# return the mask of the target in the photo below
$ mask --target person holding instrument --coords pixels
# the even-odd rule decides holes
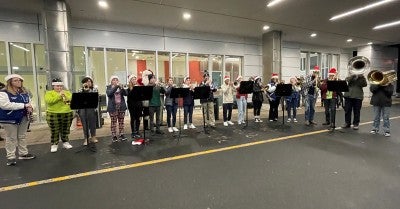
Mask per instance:
[[[171,133],[175,131],[176,132],[180,131],[179,130],[176,126],[176,118],[178,106],[178,98],[171,98],[171,92],[174,87],[175,89],[175,85],[173,82],[173,78],[169,78],[166,86],[165,87],[165,106],[167,113],[167,121],[168,131]],[[171,120],[172,118],[172,122]]]
[[[272,73],[271,79],[269,84],[267,85],[268,87],[267,92],[270,106],[269,113],[269,121],[277,121],[278,119],[278,105],[279,107],[281,97],[280,97],[275,94],[276,88],[276,87],[278,84],[278,74],[276,73]]]
[[[391,98],[394,91],[394,86],[390,83],[389,83],[385,85],[381,85],[371,84],[370,87],[370,91],[372,92],[372,96],[370,102],[371,105],[373,105],[374,118],[373,120],[372,129],[369,133],[374,134],[379,133],[380,121],[382,116],[383,122],[383,126],[384,136],[389,137],[390,137],[390,121],[389,119],[390,115],[390,111],[392,104],[392,98]]]
[[[344,93],[344,98],[345,106],[344,104],[345,116],[345,124],[341,127],[344,128],[350,128],[351,126],[351,121],[352,111],[354,115],[353,120],[353,129],[358,131],[359,127],[360,117],[360,113],[362,105],[362,101],[364,97],[363,87],[367,87],[367,82],[365,76],[362,74],[352,74],[346,78],[349,87],[349,91]]]
[[[206,120],[207,125],[211,126],[211,127],[215,128],[214,106],[214,92],[218,91],[217,90],[212,81],[208,72],[205,72],[203,76],[203,80],[200,85],[200,87],[202,86],[206,86],[210,88],[210,90],[209,97],[205,99],[200,99],[200,102],[204,111],[203,110],[204,117]]]
[[[125,112],[127,108],[124,96],[127,96],[127,92],[123,85],[119,83],[119,78],[116,76],[111,76],[110,81],[110,85],[107,86],[106,90],[106,94],[108,98],[107,112],[108,112],[111,118],[111,124],[112,142],[116,142],[119,140],[123,141],[127,140],[127,139],[124,134],[124,120]],[[118,121],[119,131],[119,137],[117,137],[116,126],[117,128],[117,123]]]
[[[337,99],[337,92],[329,91],[328,90],[328,81],[332,81],[337,80],[337,72],[335,68],[331,68],[328,74],[328,78],[325,79],[320,83],[319,88],[321,91],[321,97],[323,100],[323,105],[325,109],[325,122],[321,125],[331,125],[330,129],[334,129],[336,109]]]
[[[189,94],[185,97],[183,98],[184,116],[184,127],[183,129],[185,130],[189,128],[193,129],[196,128],[193,124],[192,122],[194,103],[194,91],[195,85],[191,84],[191,80],[190,77],[185,77],[184,80],[183,88],[189,88]]]
[[[299,97],[300,96],[298,96],[301,89],[301,87],[299,82],[295,77],[291,77],[293,78],[290,78],[290,83],[292,86],[292,94],[289,96],[285,97],[286,102],[287,106],[287,111],[288,117],[287,122],[291,122],[292,121],[296,123],[297,121],[296,117],[297,113],[297,105]],[[291,114],[293,111],[293,115]]]
[[[315,65],[314,69],[310,75],[306,76],[302,84],[301,89],[301,93],[304,98],[305,116],[305,123],[307,126],[312,125],[318,124],[314,122],[315,106],[316,100],[318,96],[317,82],[318,84],[319,82],[319,67]]]
[[[72,96],[71,92],[67,90],[64,90],[64,84],[60,78],[56,78],[52,80],[53,90],[46,92],[45,96],[45,100],[47,107],[46,116],[46,120],[50,128],[51,132],[51,153],[57,152],[59,140],[61,139],[63,143],[63,147],[66,149],[70,149],[73,147],[69,142],[70,127],[72,122],[73,116],[73,112],[70,107],[70,103]]]
[[[261,82],[261,77],[257,76],[254,80],[253,91],[252,99],[254,111],[254,118],[256,123],[261,122],[263,122],[260,117],[261,107],[262,109],[262,104],[264,100],[263,97],[263,93],[265,92],[265,88],[263,86]]]
[[[140,138],[141,136],[139,132],[140,124],[140,118],[142,115],[143,106],[142,105],[142,101],[136,101],[132,99],[135,99],[128,96],[127,102],[130,115],[130,124],[132,133],[131,136],[134,139]],[[127,94],[130,95],[130,93],[135,87],[140,86],[140,85],[137,80],[137,76],[133,74],[128,77],[129,84],[128,85]]]
[[[160,119],[161,112],[161,100],[160,95],[161,93],[165,93],[165,89],[157,82],[154,74],[150,74],[149,76],[148,74],[149,85],[147,86],[153,86],[153,91],[151,100],[149,102],[150,129],[152,134],[164,134],[164,132],[160,130],[161,123],[161,117]],[[154,125],[156,129],[154,132]],[[154,116],[155,118],[155,123],[154,120]]]
[[[245,116],[247,109],[247,94],[240,94],[240,83],[243,79],[242,76],[239,75],[234,83],[234,87],[236,90],[236,99],[238,110],[238,123],[239,125],[243,123],[244,125],[245,123],[244,116]]]
[[[234,124],[231,120],[233,105],[233,97],[235,89],[234,88],[233,84],[230,80],[230,78],[229,76],[225,76],[224,78],[224,82],[221,88],[223,95],[223,117],[224,121],[223,125],[226,126],[230,125],[234,125]]]
[[[77,110],[77,112],[80,118],[82,123],[84,136],[84,140],[83,145],[86,146],[89,138],[92,143],[96,143],[99,141],[96,137],[96,125],[97,109],[95,108],[93,109],[81,109]],[[87,76],[82,79],[81,84],[82,82],[82,88],[77,92],[83,93],[87,93],[98,92],[98,88],[94,87],[93,80],[91,77]],[[86,135],[90,133],[90,138],[89,135]]]

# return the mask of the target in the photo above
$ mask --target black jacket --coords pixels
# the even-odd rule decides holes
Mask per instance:
[[[370,90],[372,93],[373,94],[371,98],[370,104],[374,106],[389,107],[392,105],[392,98],[391,98],[394,91],[394,87],[392,84],[386,85],[388,86],[375,85],[371,84],[370,86]]]

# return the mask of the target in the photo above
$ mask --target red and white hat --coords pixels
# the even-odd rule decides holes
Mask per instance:
[[[337,72],[336,68],[331,68],[329,71],[328,75],[335,75]]]
[[[271,78],[271,79],[275,78],[279,78],[277,73],[272,73]]]
[[[239,80],[243,78],[241,75],[237,75],[239,76],[235,79],[238,80]]]
[[[224,76],[224,81],[229,80],[230,80],[230,77],[228,76]]]
[[[189,75],[188,77],[187,75],[184,79],[184,82],[186,82],[186,80],[190,79]]]
[[[110,77],[110,81],[109,79],[110,83],[111,83],[113,79],[115,79],[119,80],[119,77],[115,75],[113,75]]]
[[[130,83],[131,79],[136,78],[137,78],[137,76],[133,74],[132,74],[128,76],[128,80]]]
[[[315,65],[312,71],[319,71],[320,70],[319,66],[316,65],[316,67]]]

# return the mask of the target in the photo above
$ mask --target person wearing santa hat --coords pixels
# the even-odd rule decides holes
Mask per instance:
[[[70,107],[70,102],[72,98],[72,94],[69,90],[64,90],[64,84],[61,79],[55,77],[52,81],[53,90],[47,91],[44,97],[47,106],[46,115],[46,120],[50,128],[51,134],[51,147],[50,151],[53,153],[57,151],[58,147],[60,137],[64,145],[62,146],[66,149],[70,149],[73,147],[69,142],[70,127],[73,119],[73,112]]]
[[[256,76],[254,80],[253,91],[252,99],[254,111],[254,118],[256,123],[261,122],[263,122],[260,117],[260,114],[262,106],[263,100],[264,102],[263,95],[263,87],[261,81],[261,77],[257,76]]]
[[[296,123],[297,121],[296,114],[297,116],[297,105],[299,98],[299,93],[301,89],[301,86],[300,86],[298,81],[297,78],[293,77],[291,78],[290,79],[290,83],[292,86],[292,94],[289,96],[285,97],[286,102],[287,106],[287,113],[288,117],[287,122],[291,122],[292,121]]]
[[[28,92],[23,85],[23,77],[17,74],[12,74],[5,77],[6,84],[5,87],[0,90],[0,114],[1,118],[0,121],[1,122],[6,134],[5,145],[7,161],[6,166],[13,166],[17,163],[16,159],[17,159],[16,153],[18,149],[18,159],[25,160],[34,159],[36,156],[28,152],[26,140],[26,134],[28,125],[29,115],[32,114],[33,109]]]
[[[184,78],[184,81],[183,88],[189,88],[189,94],[185,97],[183,98],[184,116],[184,127],[183,129],[185,130],[189,128],[193,129],[196,128],[193,124],[192,122],[194,103],[194,90],[195,86],[191,84],[191,80],[188,76]]]
[[[321,91],[321,99],[323,99],[323,102],[325,110],[325,123],[321,124],[323,125],[330,125],[330,129],[334,129],[335,127],[335,118],[336,110],[337,96],[337,92],[329,91],[328,92],[327,85],[328,81],[332,81],[337,79],[336,78],[337,72],[335,68],[331,68],[328,74],[328,78],[324,79],[318,86]]]
[[[110,76],[110,85],[107,86],[106,90],[106,94],[108,98],[107,112],[108,112],[111,118],[111,126],[112,142],[116,142],[119,140],[123,141],[127,140],[124,134],[124,120],[125,112],[127,109],[124,96],[127,96],[127,92],[124,88],[122,84],[120,84],[118,76]],[[117,137],[117,130],[116,132],[117,125],[117,121],[119,128],[119,134]]]
[[[242,76],[239,75],[237,78],[235,83],[233,84],[237,83],[234,86],[236,90],[236,99],[238,110],[238,123],[239,125],[243,123],[244,124],[245,124],[244,115],[246,114],[247,108],[247,94],[240,94],[240,83],[243,79]]]
[[[215,128],[214,106],[214,92],[218,91],[217,90],[212,81],[208,72],[205,72],[203,76],[203,80],[200,84],[199,86],[206,86],[210,88],[210,93],[208,98],[204,99],[200,99],[200,102],[204,111],[203,110],[203,115],[206,120],[207,125],[212,127]]]
[[[142,115],[143,106],[142,105],[142,101],[136,101],[135,99],[135,95],[132,95],[133,89],[138,86],[140,86],[136,75],[133,74],[128,77],[128,86],[127,93],[128,97],[127,100],[128,108],[130,115],[131,136],[134,139],[140,138],[141,136],[139,132],[140,122],[140,118]]]
[[[275,93],[279,78],[277,73],[273,73],[271,77],[270,83],[268,84],[268,88],[267,92],[270,106],[269,113],[269,121],[277,121],[278,119],[278,105],[279,107],[281,97],[276,95]]]
[[[230,125],[234,125],[234,124],[231,120],[233,105],[234,92],[235,90],[229,76],[224,76],[224,82],[221,88],[223,96],[223,118],[224,122],[223,125],[226,126]]]
[[[153,91],[151,100],[149,102],[149,109],[150,129],[151,133],[161,134],[165,134],[164,133],[160,128],[161,124],[161,119],[160,117],[162,109],[161,108],[161,100],[160,95],[161,93],[165,94],[165,89],[163,88],[159,85],[157,85],[155,76],[156,75],[152,74],[148,76],[149,83],[148,86],[153,86]],[[156,129],[154,132],[154,125]],[[154,115],[155,117],[155,124],[154,121]]]
[[[310,125],[314,125],[318,124],[314,121],[315,110],[315,106],[316,100],[318,96],[318,90],[317,83],[319,83],[319,67],[315,65],[314,70],[311,70],[311,74],[307,75],[304,80],[301,87],[301,93],[304,98],[305,116],[305,123],[308,127]]]

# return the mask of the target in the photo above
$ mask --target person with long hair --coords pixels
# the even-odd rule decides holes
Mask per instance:
[[[278,74],[274,73],[273,73],[271,77],[270,83],[268,84],[268,88],[267,92],[270,106],[269,113],[269,121],[277,121],[278,119],[278,105],[279,107],[281,97],[277,95],[276,95],[275,91],[278,84]]]
[[[6,149],[7,164],[9,167],[17,164],[16,158],[17,146],[18,148],[18,159],[27,160],[34,159],[36,156],[28,152],[26,140],[26,134],[28,125],[29,115],[32,114],[33,109],[29,98],[28,91],[23,86],[23,78],[17,74],[12,74],[5,77],[6,82],[6,86],[0,90],[0,121],[6,133],[5,149]]]
[[[204,111],[203,112],[203,116],[205,119],[206,124],[211,127],[215,128],[215,124],[214,105],[214,94],[217,90],[216,86],[214,84],[208,72],[205,72],[203,76],[203,80],[200,84],[200,87],[205,86],[206,86],[210,88],[210,92],[208,98],[204,99],[200,99],[200,102]]]
[[[61,139],[63,143],[63,147],[66,149],[70,149],[73,147],[69,142],[70,127],[72,123],[73,117],[73,112],[70,107],[70,102],[72,98],[72,94],[69,90],[64,90],[64,85],[61,79],[56,78],[52,80],[53,90],[46,92],[45,97],[45,101],[47,106],[46,115],[46,120],[50,128],[51,134],[51,148],[50,150],[52,153],[57,152],[59,140]]]
[[[130,115],[130,124],[132,133],[131,136],[133,139],[140,138],[140,134],[139,130],[140,124],[140,117],[142,116],[142,112],[143,108],[142,101],[136,101],[134,97],[128,96],[127,105],[128,103],[128,108]],[[132,74],[128,78],[129,82],[128,85],[127,94],[130,95],[134,88],[140,85],[137,80],[137,76]]]
[[[173,98],[169,97],[171,96],[172,89],[176,87],[175,86],[173,82],[173,78],[169,78],[167,84],[165,88],[165,106],[167,113],[167,119],[168,131],[171,133],[175,131],[176,132],[180,131],[179,130],[176,126],[176,118],[178,106],[178,100],[177,98]]]
[[[287,122],[291,122],[292,121],[296,123],[297,122],[298,122],[296,117],[297,115],[297,106],[299,98],[301,87],[297,79],[298,78],[293,77],[291,78],[290,79],[290,83],[292,86],[292,92],[290,96],[285,97],[287,108],[287,113],[288,117],[287,118]]]
[[[242,80],[243,79],[242,76],[238,76],[234,84],[236,84],[234,86],[236,90],[236,100],[238,111],[238,123],[239,125],[243,123],[244,125],[245,123],[245,119],[244,119],[247,109],[247,94],[241,94],[240,91],[240,83]]]
[[[230,77],[229,76],[225,76],[223,85],[221,87],[223,99],[223,118],[224,122],[223,125],[226,126],[230,125],[234,125],[234,124],[231,120],[233,106],[233,102],[234,94],[235,89],[233,85],[233,82],[230,81]]]
[[[82,109],[78,110],[78,114],[80,118],[82,123],[84,136],[84,140],[83,145],[87,145],[88,139],[90,139],[90,142],[96,143],[99,141],[96,137],[96,125],[97,109],[95,108],[93,109]],[[81,84],[82,82],[82,88],[78,91],[85,93],[98,92],[98,89],[94,86],[92,77],[87,76],[82,79]]]
[[[106,91],[106,95],[108,96],[108,100],[107,111],[111,118],[111,124],[112,142],[116,142],[119,140],[123,141],[127,140],[124,134],[124,120],[125,112],[127,109],[124,96],[126,96],[128,92],[124,88],[122,84],[120,84],[118,76],[110,76],[110,85],[107,86]],[[116,131],[117,125],[117,121],[119,128],[119,135],[117,138],[117,133]]]
[[[196,128],[193,124],[192,120],[193,116],[194,102],[194,85],[191,84],[191,80],[190,77],[185,77],[184,80],[183,88],[189,88],[189,94],[185,97],[183,98],[184,118],[184,125],[183,129],[185,130],[189,128],[192,129]]]
[[[253,93],[252,99],[254,111],[254,116],[255,122],[263,122],[260,117],[261,107],[262,109],[262,104],[264,100],[263,95],[263,87],[261,81],[261,77],[258,76],[254,78]]]

